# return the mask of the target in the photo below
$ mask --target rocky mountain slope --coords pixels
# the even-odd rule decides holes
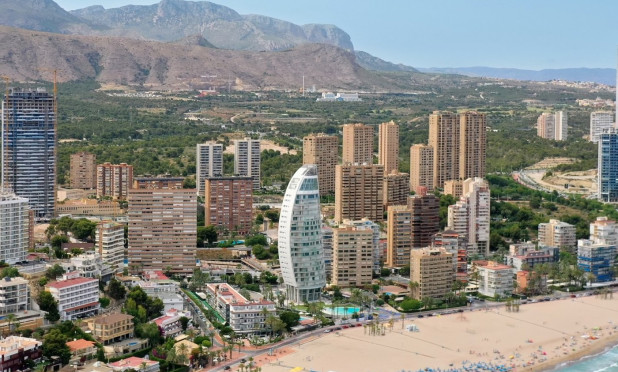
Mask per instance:
[[[236,51],[203,47],[198,44],[208,42],[200,38],[184,43],[165,43],[113,37],[65,35],[25,30],[1,26],[0,32],[0,74],[20,81],[41,79],[51,80],[45,69],[57,69],[60,81],[93,78],[103,82],[112,82],[124,84],[142,84],[146,86],[195,89],[206,84],[224,86],[230,81],[234,89],[250,90],[257,89],[299,89],[304,74],[306,83],[326,89],[392,89],[394,82],[388,78],[365,70],[356,64],[354,53],[327,44],[304,44],[289,50],[277,52],[262,52]],[[404,88],[408,83],[402,82],[394,84]],[[210,80],[205,83],[204,76],[208,76]]]

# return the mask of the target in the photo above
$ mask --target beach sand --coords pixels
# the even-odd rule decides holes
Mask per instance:
[[[348,372],[385,372],[416,371],[427,367],[444,369],[460,367],[465,361],[501,364],[515,367],[513,371],[543,371],[570,360],[578,360],[583,356],[600,352],[609,345],[618,343],[618,295],[615,299],[602,299],[594,297],[583,297],[522,305],[519,312],[507,312],[504,307],[418,319],[406,319],[403,330],[401,319],[396,319],[392,331],[385,322],[385,335],[369,335],[369,330],[363,327],[357,327],[326,334],[300,345],[295,344],[291,347],[294,352],[262,365],[262,372],[288,371],[296,367],[302,367],[306,370]],[[413,323],[419,328],[419,332],[409,332],[405,327]]]

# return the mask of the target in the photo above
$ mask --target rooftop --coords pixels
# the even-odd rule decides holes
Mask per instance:
[[[94,324],[112,324],[120,322],[126,320],[132,320],[133,316],[121,313],[111,313],[113,314],[104,315],[98,318],[93,321]]]
[[[77,351],[78,350],[87,349],[92,347],[96,344],[94,342],[83,339],[79,339],[77,340],[71,341],[66,343],[66,345],[70,348],[71,352]]]
[[[69,279],[61,281],[58,281],[47,284],[47,287],[51,288],[60,289],[68,287],[86,283],[93,282],[98,282],[98,279],[91,278],[87,278],[79,277],[80,278]]]
[[[113,368],[132,368],[137,370],[141,368],[142,363],[146,363],[146,366],[151,366],[159,363],[158,362],[142,358],[136,357],[128,357],[130,358],[123,359],[113,363],[109,363],[109,366]]]

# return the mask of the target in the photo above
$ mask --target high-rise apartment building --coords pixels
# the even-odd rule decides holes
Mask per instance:
[[[391,174],[385,175],[384,180],[383,193],[384,191],[383,201],[385,209],[392,205],[407,205],[407,201],[410,193],[410,181],[408,173],[400,173],[393,171]]]
[[[439,208],[439,200],[436,196],[429,194],[425,195],[422,194],[409,197],[408,202],[408,208],[411,212],[412,216],[411,223],[411,228],[412,248],[423,248],[431,245],[433,235],[437,233],[440,227]]]
[[[125,256],[124,237],[124,224],[112,221],[102,221],[97,224],[95,232],[95,251],[102,259],[104,263],[109,265],[113,268],[119,268],[123,265]]]
[[[235,175],[239,176],[252,177],[253,181],[253,190],[259,190],[261,185],[260,171],[261,161],[261,154],[260,141],[247,138],[243,140],[234,140],[235,147],[234,170]]]
[[[196,182],[197,192],[199,196],[202,196],[204,192],[204,180],[209,177],[223,176],[223,145],[213,142],[208,142],[203,144],[197,144],[196,149]]]
[[[31,309],[30,292],[28,284],[28,280],[20,277],[7,277],[0,279],[0,293],[3,293],[0,297],[0,314],[15,314],[19,312],[25,312]]]
[[[320,294],[326,283],[321,232],[322,227],[318,181],[318,173],[316,165],[303,165],[290,180],[283,200],[279,222],[278,241],[280,265],[288,299],[296,303],[313,302],[320,300]]]
[[[0,189],[0,260],[9,264],[14,264],[21,261],[24,261],[29,247],[29,242],[30,236],[29,232],[30,226],[30,217],[29,219],[30,208],[27,199],[18,196],[14,194]]]
[[[595,221],[590,224],[590,240],[595,243],[599,243],[613,245],[618,245],[618,226],[614,220],[610,220],[606,217],[598,217]]]
[[[197,235],[197,198],[195,189],[134,189],[129,192],[128,205],[128,217],[129,221],[128,234],[128,256],[129,266],[133,271],[156,270],[164,270],[169,267],[171,271],[183,275],[190,274],[195,266],[195,259]]]
[[[464,282],[468,282],[467,270],[468,264],[467,239],[465,235],[448,229],[434,235],[432,239],[432,248],[443,248],[448,252],[453,254],[453,263],[456,273],[456,280]]]
[[[448,207],[448,228],[467,237],[468,243],[467,251],[469,255],[482,255],[487,257],[489,253],[490,225],[490,191],[487,182],[480,178],[471,178],[463,181],[463,194],[458,202]]]
[[[345,124],[343,127],[343,147],[342,160],[343,164],[373,164],[373,127],[358,123],[356,124]]]
[[[338,138],[335,136],[329,136],[321,133],[319,134],[312,134],[303,138],[303,164],[315,164],[318,168],[319,189],[320,195],[326,195],[335,193],[335,167],[338,163]]]
[[[323,254],[325,266],[325,270],[327,281],[330,282],[332,275],[333,248],[333,228],[323,223],[321,232],[322,234],[322,238]]]
[[[380,270],[380,265],[383,255],[380,249],[380,238],[381,230],[380,225],[366,218],[359,220],[344,220],[343,223],[346,226],[351,226],[357,229],[366,230],[372,231],[373,237],[373,267],[374,273],[379,274]]]
[[[410,252],[410,280],[413,284],[411,287],[411,294],[414,299],[420,300],[429,297],[439,299],[443,298],[450,292],[455,281],[455,268],[453,265],[453,254],[442,248],[428,248],[415,249]]]
[[[611,281],[614,277],[613,267],[614,267],[616,261],[615,257],[618,252],[616,245],[602,242],[593,242],[592,240],[578,239],[577,256],[578,267],[583,271],[594,275],[594,280],[591,281],[601,282]]]
[[[378,163],[384,166],[384,172],[385,176],[394,172],[399,172],[399,126],[393,121],[384,123],[380,124],[379,129],[379,150]]]
[[[371,283],[372,279],[373,253],[373,230],[365,229],[344,225],[333,230],[333,269],[331,283],[340,287],[359,287]]]
[[[487,135],[486,129],[487,123],[485,114],[476,112],[465,112],[460,115],[460,130],[459,179],[465,179],[477,177],[485,177],[486,169],[486,149]]]
[[[546,246],[564,248],[575,248],[577,243],[576,238],[576,230],[575,226],[555,219],[550,219],[549,223],[540,223],[538,226],[538,242],[539,246]]]
[[[614,113],[609,111],[596,111],[590,113],[590,141],[594,143],[598,143],[601,135],[604,131],[615,127],[614,120]]]
[[[410,258],[410,252],[412,248],[412,212],[405,206],[390,206],[387,211],[387,245],[386,266],[391,267],[402,267],[409,264]]]
[[[19,196],[27,199],[37,219],[49,220],[54,216],[56,195],[56,157],[57,135],[56,102],[54,97],[43,89],[25,91],[13,89],[4,99],[2,105],[2,168],[1,177],[4,188],[10,190]]]
[[[607,203],[618,203],[618,129],[604,130],[600,137],[598,144],[598,173],[597,177],[598,187],[598,199]]]
[[[137,189],[182,189],[184,184],[184,177],[158,176],[160,177],[134,177],[133,186],[132,188]]]
[[[416,144],[410,147],[410,189],[416,193],[419,187],[424,187],[428,190],[433,190],[434,186],[434,150],[432,146],[420,144]]]
[[[109,196],[115,199],[126,199],[133,184],[133,166],[125,163],[117,164],[105,163],[97,166],[97,197]]]
[[[462,197],[463,193],[463,180],[450,180],[446,182],[445,181],[444,190],[444,194],[447,195],[451,195],[456,198]]]
[[[566,112],[560,111],[553,114],[547,113],[542,113],[537,120],[537,135],[542,138],[559,141],[563,141],[567,140],[568,132],[568,117]]]
[[[335,221],[341,222],[345,219],[354,220],[359,220],[363,218],[367,218],[372,221],[377,222],[382,221],[384,208],[383,203],[383,167],[380,165],[368,165],[349,164],[345,165],[336,165],[335,216]]]
[[[88,152],[78,152],[80,153],[71,154],[70,159],[70,182],[71,188],[78,189],[96,189],[96,155]]]
[[[212,225],[218,228],[243,235],[248,234],[251,230],[253,222],[253,179],[250,177],[213,177],[205,179],[204,186],[205,218],[205,226]]]
[[[460,132],[459,117],[457,114],[448,112],[435,112],[429,116],[429,144],[434,150],[433,175],[433,186],[441,189],[446,181],[459,178],[460,154]]]

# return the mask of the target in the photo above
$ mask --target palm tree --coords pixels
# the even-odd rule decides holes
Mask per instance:
[[[420,288],[420,283],[419,283],[415,281],[410,281],[408,287],[409,285],[410,293],[411,297],[416,298],[418,297],[416,292],[418,291],[418,288]]]
[[[13,330],[13,326],[17,319],[16,315],[14,314],[9,314],[5,317],[5,321],[8,322],[8,333],[9,335],[12,334]]]
[[[389,319],[388,323],[391,333],[394,325],[395,320],[391,318],[392,319]],[[403,326],[403,321],[402,324]]]
[[[403,313],[400,314],[402,325],[402,330],[404,329],[405,319],[405,314]]]
[[[140,369],[141,371],[145,371],[148,365],[145,361],[140,364]]]
[[[180,343],[180,344],[177,351],[178,361],[179,364],[185,364],[186,360],[188,359],[187,356],[189,349],[188,351],[188,346],[184,343]]]

